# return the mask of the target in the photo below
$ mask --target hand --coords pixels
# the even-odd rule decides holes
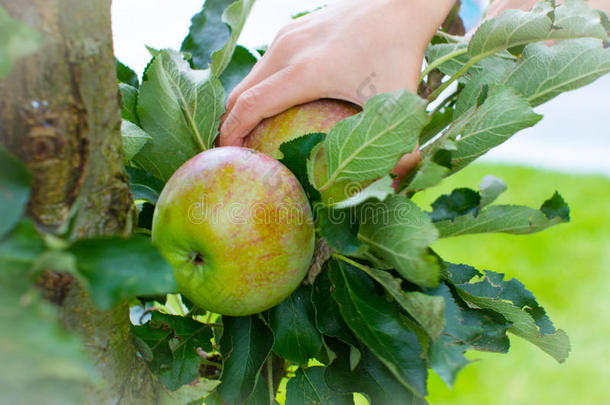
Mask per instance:
[[[295,105],[323,98],[343,99],[362,106],[370,98],[377,94],[404,88],[415,92],[426,46],[449,12],[454,0],[345,0],[337,4],[317,11],[296,20],[281,30],[265,54],[248,75],[231,93],[227,102],[227,111],[220,130],[220,145],[242,145],[243,140],[262,119],[275,115]]]

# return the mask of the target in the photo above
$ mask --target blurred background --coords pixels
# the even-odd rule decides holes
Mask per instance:
[[[415,199],[424,209],[439,195],[457,187],[476,187],[487,173],[503,179],[509,187],[498,202],[538,206],[557,189],[571,206],[571,222],[532,236],[494,235],[473,235],[439,241],[435,247],[446,260],[471,264],[480,269],[494,270],[519,279],[534,292],[558,327],[567,331],[572,341],[572,354],[565,364],[559,365],[540,350],[517,337],[511,336],[511,349],[508,355],[472,352],[467,356],[475,362],[461,372],[453,389],[449,389],[433,374],[430,380],[430,404],[537,404],[608,403],[610,396],[607,384],[610,377],[610,198],[610,74],[589,86],[560,96],[536,109],[545,118],[535,127],[522,131],[471,166],[452,177],[441,186],[417,195]],[[192,15],[199,12],[203,0],[146,0],[146,7],[141,0],[114,0],[112,12],[115,53],[119,59],[140,74],[151,57],[144,46],[179,49],[182,39],[186,36]],[[338,0],[257,0],[238,43],[251,48],[269,44],[279,29],[297,13],[333,3]],[[488,0],[463,0],[462,17],[467,29],[477,25]]]

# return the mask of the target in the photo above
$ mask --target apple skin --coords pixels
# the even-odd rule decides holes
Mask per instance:
[[[313,256],[315,237],[311,209],[303,189],[294,175],[278,161],[262,153],[239,147],[221,147],[208,150],[195,156],[178,169],[164,187],[155,209],[152,227],[152,241],[172,266],[181,293],[203,309],[224,315],[241,316],[261,312],[281,302],[297,288],[307,273]]]
[[[260,151],[277,159],[284,157],[279,149],[281,144],[306,134],[320,132],[327,133],[340,121],[361,112],[361,108],[354,104],[339,100],[329,99],[321,99],[293,107],[279,114],[264,120],[245,138],[244,146]],[[357,192],[371,183],[371,181],[361,182],[339,181],[321,193],[322,201],[330,205],[344,200]],[[322,185],[327,181],[327,164],[323,149],[319,148],[315,158],[314,171],[315,184]]]

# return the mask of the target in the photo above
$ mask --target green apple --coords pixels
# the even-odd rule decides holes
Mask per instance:
[[[244,142],[244,146],[260,151],[277,159],[282,159],[282,154],[279,149],[281,144],[306,134],[318,132],[328,133],[338,122],[361,111],[360,107],[344,101],[328,99],[322,99],[293,107],[279,114],[264,120],[247,136]],[[339,181],[321,193],[322,201],[328,204],[337,203],[346,199],[372,182],[361,182]],[[328,178],[327,171],[327,164],[323,149],[319,148],[316,153],[313,171],[316,185],[322,186]]]
[[[173,267],[180,292],[203,309],[225,315],[240,316],[261,312],[281,302],[295,290],[306,275],[312,259],[315,241],[311,209],[304,192],[296,177],[276,159],[250,149],[238,147],[221,147],[202,152],[188,161],[176,171],[164,187],[155,209],[152,227],[152,240]]]

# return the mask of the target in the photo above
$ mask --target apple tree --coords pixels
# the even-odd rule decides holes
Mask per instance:
[[[351,404],[359,392],[372,404],[425,403],[428,373],[435,372],[450,387],[467,361],[466,350],[508,352],[513,335],[527,340],[561,363],[567,359],[571,347],[566,332],[555,327],[532,293],[511,276],[443,260],[430,246],[438,239],[477,233],[530,234],[569,221],[569,208],[558,192],[535,207],[493,204],[507,186],[498,178],[484,176],[478,189],[459,188],[437,198],[430,208],[417,206],[412,196],[443,181],[522,129],[535,125],[542,118],[532,109],[564,92],[581,87],[610,72],[609,20],[603,12],[590,9],[585,1],[541,1],[528,12],[511,10],[482,24],[470,39],[447,33],[455,24],[447,22],[429,44],[418,95],[403,91],[374,95],[359,113],[340,122],[327,133],[307,133],[280,146],[282,161],[306,190],[315,218],[317,246],[309,276],[286,300],[265,312],[235,318],[208,312],[179,294],[172,269],[150,241],[152,215],[163,185],[185,161],[214,145],[227,93],[247,74],[262,53],[236,45],[254,0],[207,0],[193,20],[180,50],[151,50],[151,60],[141,78],[113,57],[109,0],[90,2],[75,0],[20,1],[0,0],[0,321],[0,397],[5,403],[62,404]],[[420,144],[421,162],[395,189],[391,170],[399,158]],[[340,182],[362,186],[342,201],[323,201],[320,194]],[[320,149],[327,165],[324,182],[314,179]]]

